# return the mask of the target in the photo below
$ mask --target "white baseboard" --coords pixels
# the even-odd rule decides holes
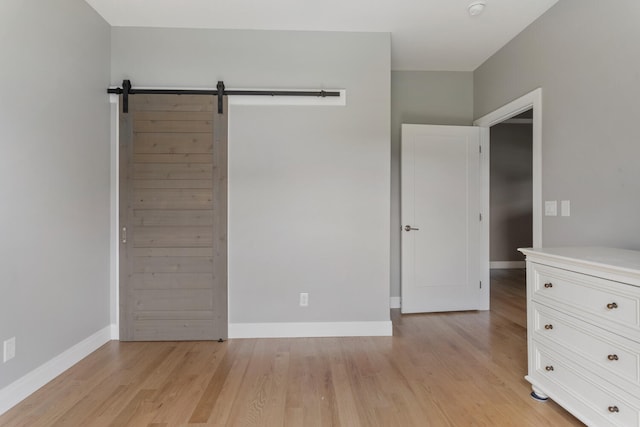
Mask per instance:
[[[401,308],[401,297],[390,297],[390,308],[392,309]]]
[[[241,323],[229,324],[229,338],[283,338],[306,337],[337,337],[360,336],[392,336],[392,321],[365,321],[363,322],[311,322],[289,323]]]
[[[490,269],[522,269],[526,268],[526,264],[525,261],[493,261],[491,262],[490,263]]]
[[[112,326],[110,325],[97,332],[45,363],[38,367],[12,383],[0,390],[0,415],[7,411],[14,406],[97,349],[111,340]]]

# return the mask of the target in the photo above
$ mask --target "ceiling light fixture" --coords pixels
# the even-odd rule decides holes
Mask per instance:
[[[468,11],[471,16],[476,16],[482,13],[486,5],[486,1],[482,0],[478,0],[470,3],[468,7]]]

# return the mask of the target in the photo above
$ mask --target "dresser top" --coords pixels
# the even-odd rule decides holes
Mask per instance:
[[[523,248],[517,249],[529,257],[534,258],[538,256],[542,258],[551,259],[555,259],[559,261],[568,261],[580,263],[589,266],[615,268],[636,273],[640,272],[640,251],[601,247],[557,247],[553,248]]]

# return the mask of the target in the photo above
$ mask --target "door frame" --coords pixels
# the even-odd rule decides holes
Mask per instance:
[[[542,247],[542,149],[542,88],[538,88],[512,101],[492,112],[475,120],[473,125],[481,127],[481,143],[484,151],[481,159],[482,175],[482,203],[486,218],[482,225],[482,241],[483,250],[489,251],[489,241],[490,237],[489,230],[489,201],[490,183],[489,179],[490,151],[490,133],[489,128],[532,108],[533,115],[532,134],[532,184],[533,228],[532,233],[534,249]]]

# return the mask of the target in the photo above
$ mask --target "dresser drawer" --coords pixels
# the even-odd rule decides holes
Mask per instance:
[[[528,285],[533,287],[529,289],[531,300],[553,306],[563,311],[571,311],[596,321],[603,321],[602,325],[620,325],[640,331],[640,289],[632,286],[583,274],[551,267],[539,264],[531,263],[533,281]]]
[[[632,426],[636,427],[640,425],[640,410],[626,400],[608,390],[605,385],[600,385],[595,381],[581,374],[582,370],[579,366],[573,364],[569,361],[564,361],[562,357],[551,351],[546,351],[542,346],[534,345],[535,370],[532,376],[539,379],[544,383],[550,383],[555,385],[553,398],[570,404],[577,403],[590,413],[582,414],[586,419],[597,420],[593,426]]]
[[[591,364],[591,369],[597,374],[607,380],[624,388],[628,386],[633,387],[640,395],[640,343],[626,339],[572,317],[538,304],[533,304],[533,339],[546,342],[555,348],[565,349],[564,354],[569,357],[582,359]]]

